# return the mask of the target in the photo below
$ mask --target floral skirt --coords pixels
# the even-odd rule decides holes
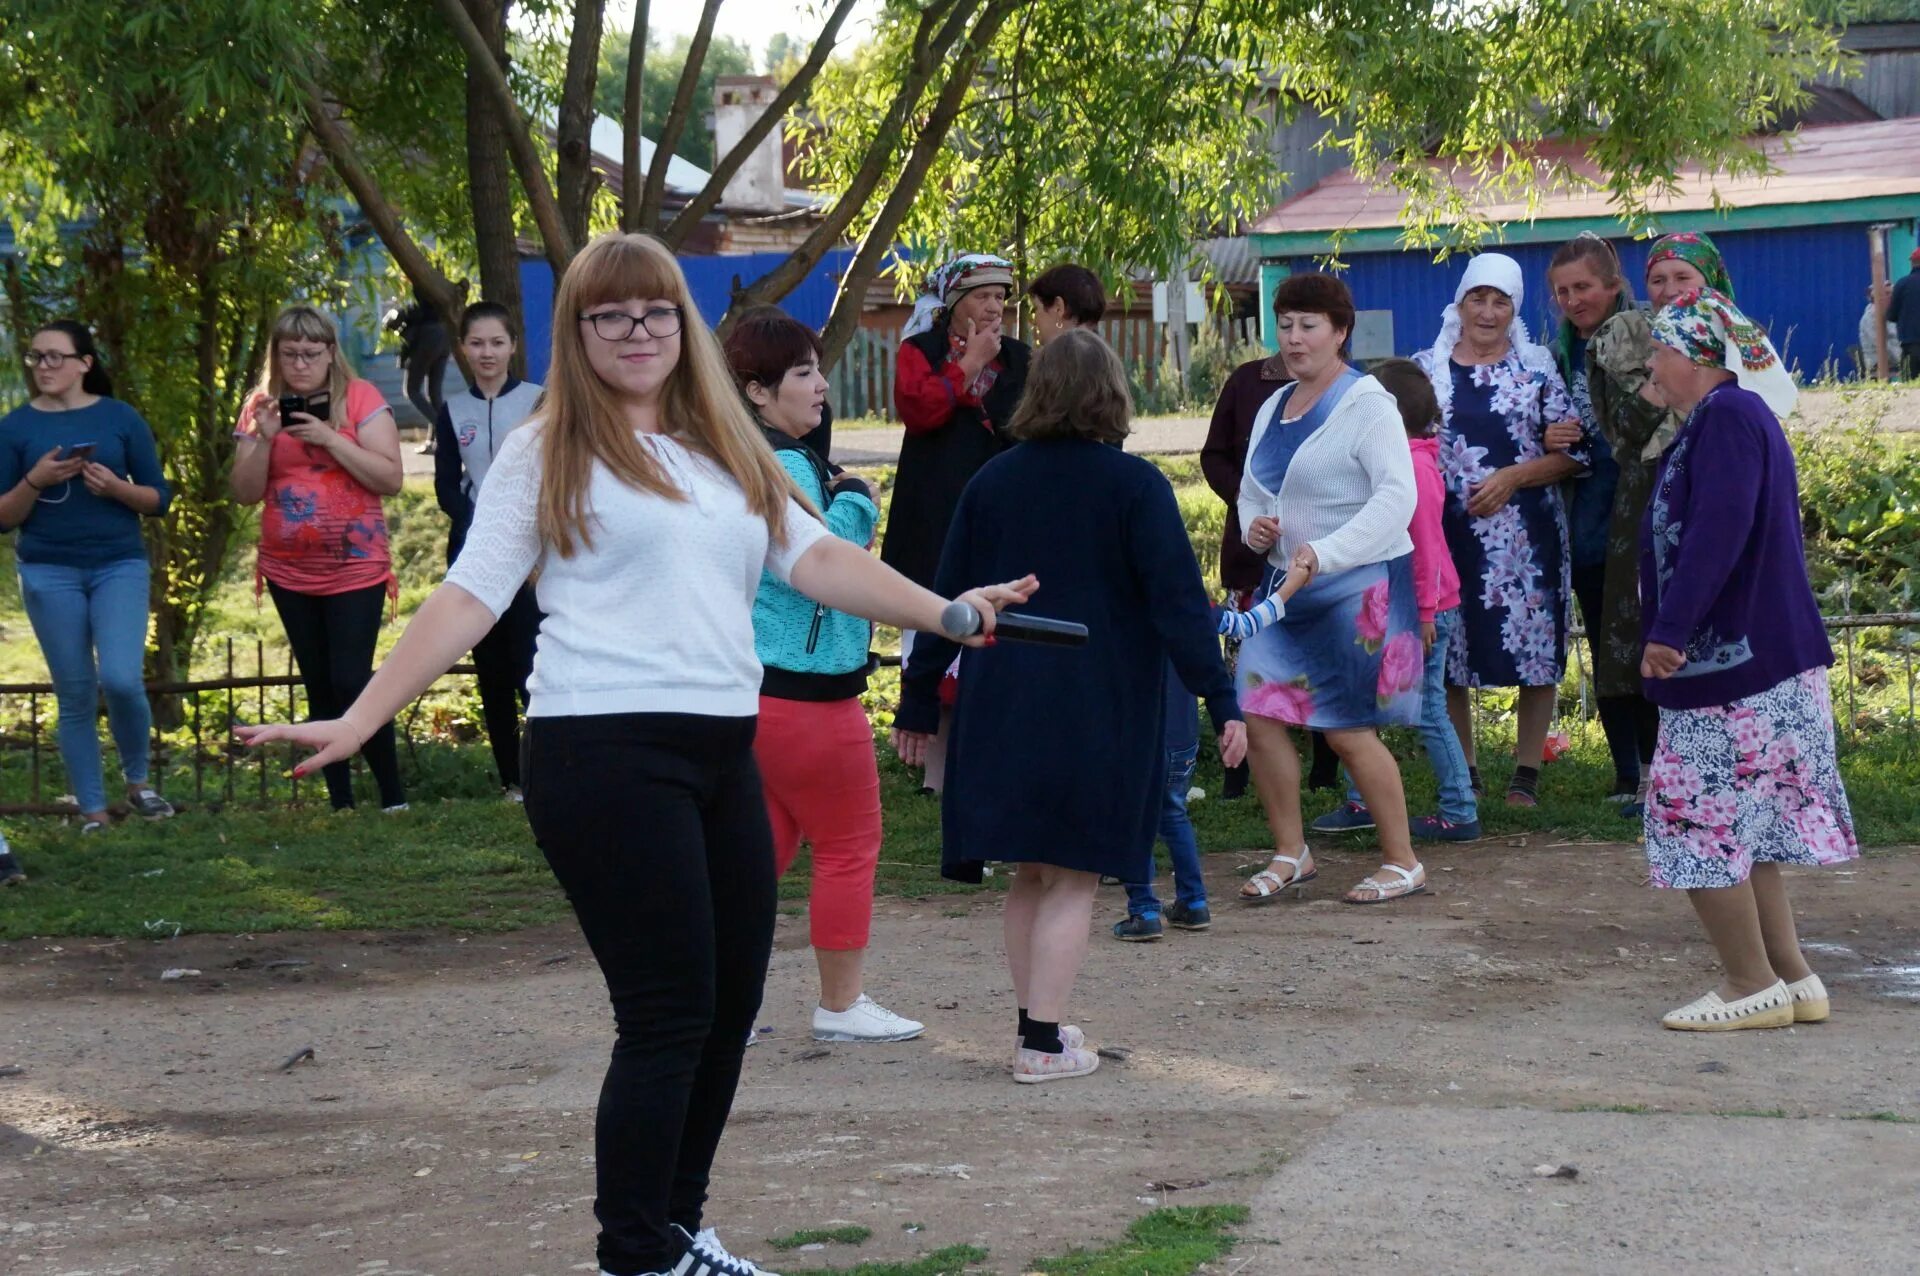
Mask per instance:
[[[1324,730],[1419,724],[1424,661],[1410,554],[1387,562],[1370,564],[1316,580],[1289,600],[1285,617],[1241,644],[1238,663],[1239,698],[1243,711],[1294,725]],[[1264,598],[1276,584],[1271,568],[1258,596]]]
[[[1824,866],[1857,858],[1858,850],[1849,805],[1838,773],[1827,670],[1819,667],[1782,681],[1767,690],[1722,706],[1688,710],[1662,709],[1645,816],[1646,845],[1653,885],[1679,889],[1726,888],[1746,881],[1755,862]]]

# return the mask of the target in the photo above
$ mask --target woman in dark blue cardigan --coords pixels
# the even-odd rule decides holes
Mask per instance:
[[[1780,866],[1834,864],[1858,856],[1852,820],[1836,761],[1827,669],[1833,658],[1807,574],[1794,457],[1778,418],[1792,410],[1796,392],[1769,340],[1723,295],[1708,288],[1674,299],[1653,318],[1650,376],[1666,402],[1686,419],[1665,456],[1644,518],[1641,576],[1645,693],[1661,710],[1644,820],[1651,879],[1656,886],[1685,889],[1724,966],[1721,987],[1663,1017],[1668,1029],[1703,1031],[1791,1026],[1828,1017],[1828,993],[1801,951]]]
[[[1099,875],[1146,881],[1164,782],[1163,699],[1168,659],[1189,691],[1205,699],[1228,765],[1245,753],[1244,728],[1201,576],[1170,485],[1154,466],[1121,450],[1131,408],[1120,360],[1095,333],[1076,329],[1053,339],[1037,356],[1009,432],[1023,444],[986,464],[965,490],[948,534],[937,582],[1011,578],[1033,573],[1041,582],[1035,613],[1085,623],[1090,633],[1084,649],[1007,643],[966,652],[958,685],[943,804],[943,876],[977,883],[988,860],[1021,864],[1006,904],[1005,935],[1022,1027],[1013,1076],[1024,1083],[1085,1075],[1099,1063],[1077,1029],[1061,1020],[1084,954]],[[917,765],[939,723],[939,684],[958,647],[921,636],[905,672],[894,740],[904,760]]]

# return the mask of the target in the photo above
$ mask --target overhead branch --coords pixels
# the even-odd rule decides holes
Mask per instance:
[[[366,168],[341,123],[313,85],[302,78],[299,83],[302,110],[310,129],[389,254],[426,300],[443,315],[456,316],[462,311],[461,295],[453,284],[431,261],[403,224],[376,180]]]
[[[1026,0],[988,0],[952,67],[933,110],[922,127],[884,204],[870,225],[844,277],[822,339],[824,364],[831,366],[850,340],[865,304],[868,287],[877,276],[887,254],[892,251],[898,229],[918,197],[933,162],[960,113],[977,69],[1005,20]]]
[[[722,0],[704,0],[700,17],[691,41],[669,113],[655,142],[655,153],[648,173],[639,211],[639,229],[651,233],[657,228],[663,206],[668,169],[692,111],[693,100]]]
[[[483,85],[499,100],[506,127],[509,151],[544,244],[546,257],[557,275],[565,270],[576,249],[560,212],[552,186],[547,179],[530,126],[486,40],[459,0],[434,0],[437,8],[466,52],[470,68],[477,69]]]
[[[978,8],[979,0],[941,0],[921,12],[913,43],[914,52],[906,76],[872,138],[852,179],[800,246],[773,269],[736,294],[722,329],[727,327],[732,315],[748,306],[776,301],[790,292],[815,269],[828,250],[840,241],[855,218],[863,211],[891,169],[896,150],[903,139],[908,120],[969,18]]]
[[[839,0],[802,66],[730,150],[719,160],[703,190],[677,214],[661,236],[668,246],[677,248],[720,200],[728,183],[771,131],[804,96],[825,65],[837,41],[839,31],[858,0]]]

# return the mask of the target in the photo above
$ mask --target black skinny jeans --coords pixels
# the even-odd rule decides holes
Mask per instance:
[[[384,584],[339,594],[315,595],[296,592],[269,582],[268,587],[285,630],[308,697],[310,720],[336,719],[343,715],[371,679],[377,637],[387,600]],[[403,804],[406,799],[399,772],[392,721],[382,724],[364,744],[360,752],[375,780],[383,808]],[[326,766],[323,773],[333,809],[354,807],[350,764],[344,761]]]
[[[525,808],[538,844],[566,893],[607,983],[617,1031],[596,1120],[598,1262],[612,1276],[668,1271],[679,1255],[668,1224],[698,1233],[713,1159],[731,1108],[748,1034],[759,1007],[772,946],[776,892],[772,838],[752,749],[756,719],[673,714],[530,717],[525,731]]]
[[[472,650],[485,727],[502,787],[522,785],[519,740],[519,712],[527,700],[527,684],[532,668],[541,616],[531,587],[523,586],[486,636]]]
[[[1640,781],[1643,763],[1651,763],[1656,743],[1659,718],[1657,707],[1640,695],[1629,694],[1596,698],[1597,710],[1616,773],[1616,783],[1622,786]],[[1605,573],[1604,563],[1572,568],[1572,583],[1592,650],[1603,613]]]

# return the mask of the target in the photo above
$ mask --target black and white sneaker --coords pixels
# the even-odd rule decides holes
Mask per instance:
[[[0,850],[0,888],[24,884],[27,880],[27,876],[13,855],[4,849]],[[0,848],[5,848],[4,840],[0,840]]]
[[[687,1245],[686,1251],[670,1272],[668,1276],[778,1276],[749,1261],[730,1254],[720,1242],[714,1229],[704,1229],[697,1235],[691,1235],[676,1223],[670,1230]]]
[[[175,808],[162,797],[152,787],[140,787],[128,796],[129,805],[134,814],[149,820],[158,820],[170,818],[176,814]]]

